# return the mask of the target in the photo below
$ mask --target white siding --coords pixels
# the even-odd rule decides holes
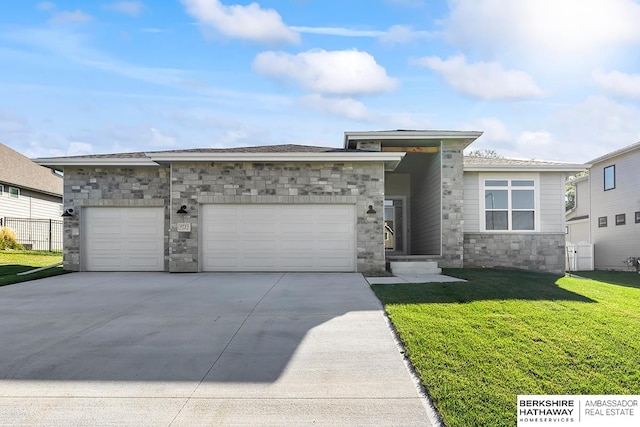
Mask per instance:
[[[564,174],[558,173],[541,173],[539,181],[540,219],[540,232],[551,233],[560,232],[564,232],[565,203],[564,202],[565,189],[564,182]]]
[[[570,216],[571,217],[577,217],[582,216],[589,215],[590,209],[590,201],[589,182],[588,178],[584,180],[579,182],[575,185],[576,189],[576,204],[574,210]]]
[[[479,177],[478,173],[464,173],[464,216],[464,232],[480,232],[480,222]]]
[[[591,204],[591,236],[595,252],[595,269],[626,269],[626,265],[622,262],[629,256],[640,257],[640,225],[634,222],[635,211],[640,211],[640,149],[635,150],[593,165],[590,172]],[[604,192],[604,168],[611,165],[615,165],[615,188]],[[626,214],[626,225],[616,225],[615,219],[616,214]],[[607,216],[608,226],[603,228],[598,227],[598,217]]]
[[[20,195],[16,198],[9,195],[9,187],[15,187],[8,184],[3,184],[4,190],[0,196],[0,217],[26,218],[37,219],[60,219],[61,212],[60,209],[62,198],[43,194],[20,188]]]
[[[569,232],[566,236],[566,241],[574,243],[585,242],[590,242],[589,234],[589,230],[590,224],[588,219],[584,219],[573,222],[566,223],[569,227]]]
[[[424,165],[422,171],[417,172],[412,175],[411,219],[411,250],[414,255],[440,255],[442,242],[442,195],[441,170],[442,166],[440,154],[436,155],[424,156]]]

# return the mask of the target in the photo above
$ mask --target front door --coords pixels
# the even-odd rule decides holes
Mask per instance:
[[[395,253],[406,254],[405,224],[405,210],[406,210],[404,198],[387,198],[384,202],[384,235],[385,251],[388,253]]]

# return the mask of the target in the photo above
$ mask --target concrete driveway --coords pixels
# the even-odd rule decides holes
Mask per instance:
[[[235,274],[103,273],[74,273],[0,288],[0,425],[253,425],[430,425],[427,402],[420,396],[384,318],[381,305],[360,273],[315,274],[297,273]]]

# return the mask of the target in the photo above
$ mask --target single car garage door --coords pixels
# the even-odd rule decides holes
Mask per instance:
[[[355,271],[355,205],[262,205],[203,205],[201,214],[202,234],[202,270],[210,271]]]
[[[90,207],[83,209],[84,245],[84,270],[89,271],[164,271],[164,209],[153,207]]]

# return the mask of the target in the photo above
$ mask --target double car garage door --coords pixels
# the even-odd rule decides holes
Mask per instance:
[[[238,205],[202,205],[200,211],[201,267],[202,271],[355,271],[355,214],[353,205]],[[85,269],[89,271],[162,271],[164,267],[164,208],[86,208],[84,216],[85,256]]]

